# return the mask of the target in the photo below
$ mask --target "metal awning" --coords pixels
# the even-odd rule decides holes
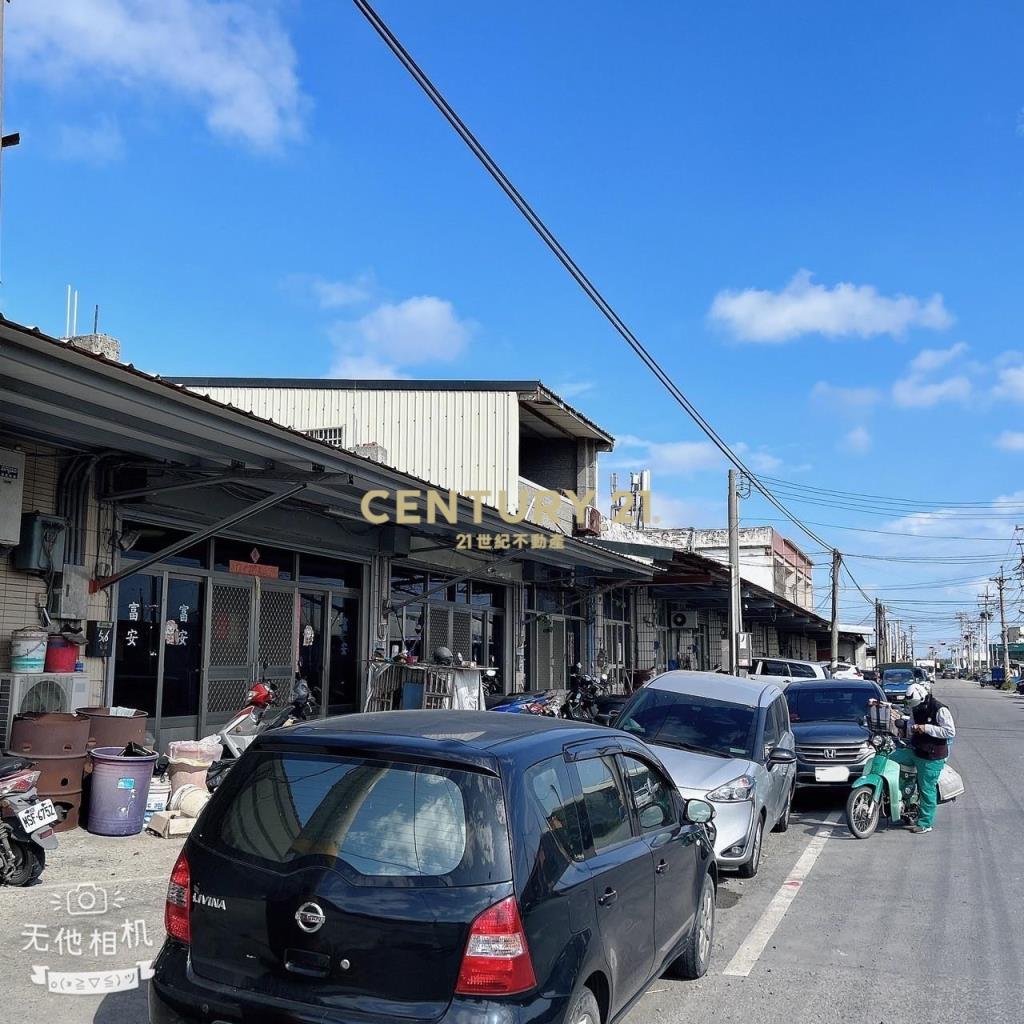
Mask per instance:
[[[195,486],[217,485],[227,478],[239,478],[265,494],[276,494],[303,482],[301,500],[363,522],[359,503],[368,489],[426,491],[432,484],[196,393],[126,364],[104,358],[0,317],[0,401],[2,429],[18,436],[84,452],[108,452],[136,457],[151,468],[166,470],[178,482],[183,474],[195,478]],[[523,549],[518,558],[605,578],[644,579],[652,570],[627,557],[565,536],[562,549]],[[415,534],[452,542],[471,520],[473,501],[460,498],[458,527],[445,522],[417,524]],[[471,527],[474,532],[507,533],[512,529],[495,510],[484,507],[482,522]],[[530,523],[529,530],[555,535]]]

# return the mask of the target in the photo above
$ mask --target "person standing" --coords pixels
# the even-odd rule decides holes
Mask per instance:
[[[905,721],[910,748],[901,748],[890,755],[891,759],[903,765],[916,767],[919,793],[919,815],[917,823],[911,831],[916,834],[926,834],[932,832],[938,800],[938,780],[949,753],[949,746],[955,735],[955,724],[949,708],[937,700],[923,684],[914,683],[907,690],[906,705],[910,712]]]

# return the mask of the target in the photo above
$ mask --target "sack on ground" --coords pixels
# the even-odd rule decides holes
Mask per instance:
[[[947,763],[942,768],[938,781],[938,802],[943,803],[954,800],[965,792],[963,780],[959,773]]]

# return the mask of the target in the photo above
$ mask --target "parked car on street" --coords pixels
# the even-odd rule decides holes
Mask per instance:
[[[875,669],[864,669],[862,672],[862,676],[864,680],[872,682],[878,682],[878,671]]]
[[[905,702],[908,689],[916,681],[913,669],[909,667],[887,667],[882,670],[880,682],[887,701],[901,703]]]
[[[874,753],[866,723],[867,703],[871,698],[885,702],[885,696],[878,684],[857,680],[842,682],[837,680],[824,684],[813,681],[796,681],[785,690],[795,741],[798,787],[826,787],[847,786],[862,773]]]
[[[816,662],[777,658],[755,658],[748,674],[765,683],[773,683],[781,687],[798,678],[819,679],[829,678],[824,666]]]
[[[252,744],[206,807],[172,871],[165,914],[168,937],[154,965],[150,994],[151,1024],[252,1020],[358,1022],[599,1022],[621,1016],[666,968],[693,979],[706,973],[714,940],[716,871],[712,806],[701,799],[684,800],[653,751],[631,736],[580,722],[485,712],[395,711],[322,720],[265,733]]]
[[[620,714],[614,725],[650,745],[667,767],[684,798],[706,800],[716,808],[716,855],[720,866],[738,869],[742,877],[753,877],[759,869],[764,833],[773,829],[781,832],[787,830],[795,781],[796,756],[786,701],[781,689],[756,677],[741,678],[715,673],[671,671],[657,677],[636,693]]]
[[[859,680],[864,678],[862,671],[855,665],[845,662],[838,662],[835,669],[828,673],[832,679],[855,680]]]

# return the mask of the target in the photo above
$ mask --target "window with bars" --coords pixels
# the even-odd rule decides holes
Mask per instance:
[[[314,428],[304,431],[308,436],[314,439],[322,441],[338,448],[343,448],[345,445],[346,428],[343,426],[337,426]]]

